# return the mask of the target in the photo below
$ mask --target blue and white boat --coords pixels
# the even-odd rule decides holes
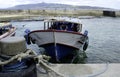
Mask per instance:
[[[52,60],[54,60],[58,62],[60,62],[66,58],[71,59],[77,54],[74,53],[79,53],[81,51],[85,51],[87,49],[88,43],[88,31],[85,31],[84,34],[81,33],[82,29],[82,24],[78,22],[75,22],[71,20],[70,21],[68,20],[62,20],[50,19],[52,20],[45,21],[44,24],[44,29],[42,30],[38,30],[32,31],[28,34],[29,40],[30,42],[30,40],[34,43],[38,45],[39,47],[43,47],[45,50],[46,55],[50,56]]]
[[[13,25],[7,22],[5,23],[0,23],[0,40],[6,37],[13,36],[15,35],[15,32],[16,28],[12,26]]]

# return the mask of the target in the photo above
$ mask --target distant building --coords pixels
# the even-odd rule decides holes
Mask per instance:
[[[107,10],[103,11],[103,16],[105,16],[116,17],[116,12],[114,11],[110,11]]]

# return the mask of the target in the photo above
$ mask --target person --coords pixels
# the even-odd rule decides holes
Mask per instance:
[[[53,25],[49,28],[52,29],[57,29],[57,26],[55,25]]]
[[[79,25],[74,25],[70,28],[72,28],[72,31],[77,32],[79,31]]]
[[[65,31],[69,28],[65,25],[61,25],[60,28],[60,30],[65,30]]]

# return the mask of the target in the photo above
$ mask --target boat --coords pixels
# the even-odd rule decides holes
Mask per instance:
[[[38,45],[38,46],[43,48],[45,49],[45,53],[46,55],[51,57],[51,62],[65,62],[65,59],[72,59],[78,54],[80,53],[78,52],[82,52],[86,50],[88,46],[89,39],[88,38],[88,32],[86,29],[84,33],[81,33],[82,29],[82,24],[80,22],[76,22],[71,20],[57,19],[49,19],[44,22],[44,29],[42,30],[36,30],[32,31],[29,33],[28,34],[28,44],[32,43],[31,42]]]
[[[16,28],[12,26],[13,25],[7,22],[3,22],[5,23],[0,23],[0,40],[6,37],[10,36],[14,36],[15,34],[15,32]]]

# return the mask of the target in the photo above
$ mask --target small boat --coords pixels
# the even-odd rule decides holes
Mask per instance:
[[[0,40],[3,38],[10,36],[14,36],[15,34],[15,32],[16,28],[11,25],[13,24],[7,23],[0,23]]]
[[[78,54],[80,53],[78,52],[85,51],[87,49],[88,43],[88,31],[86,30],[83,35],[81,32],[82,30],[82,25],[81,23],[70,20],[71,21],[67,20],[63,20],[51,19],[52,20],[48,20],[44,22],[44,29],[42,30],[37,30],[31,31],[28,35],[28,39],[29,43],[31,42],[36,44],[40,47],[43,47],[45,50],[46,55],[50,56],[52,61],[54,60],[54,62],[61,62],[65,59],[72,59]]]

